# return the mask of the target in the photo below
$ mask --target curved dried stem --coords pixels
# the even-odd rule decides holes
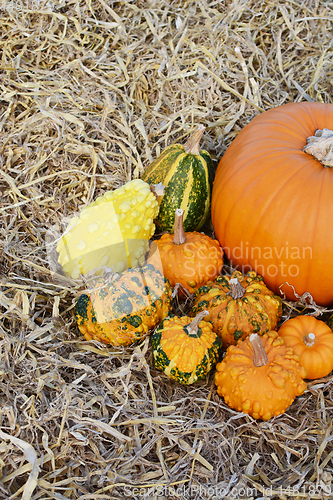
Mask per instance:
[[[249,338],[253,351],[253,362],[255,367],[260,367],[266,365],[268,361],[268,358],[265,350],[258,334],[251,334]]]
[[[245,294],[245,289],[241,284],[238,279],[239,278],[232,278],[229,280],[230,290],[227,294],[228,295],[232,297],[233,299],[237,299],[242,298]]]
[[[188,331],[190,335],[196,335],[197,333],[199,324],[205,316],[206,316],[210,313],[206,310],[204,310],[197,314],[197,316],[195,317],[187,328]]]
[[[200,150],[199,146],[200,140],[205,130],[205,126],[199,124],[184,146],[186,153],[191,153],[195,155],[199,154]]]

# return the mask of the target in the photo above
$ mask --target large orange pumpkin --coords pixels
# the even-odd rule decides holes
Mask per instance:
[[[298,295],[308,291],[319,305],[333,304],[333,262],[331,255],[333,244],[333,165],[333,135],[328,139],[316,137],[313,150],[321,149],[321,142],[326,144],[326,162],[331,165],[325,166],[313,156],[303,151],[309,137],[314,136],[317,130],[333,129],[333,104],[303,102],[287,104],[270,110],[254,118],[239,134],[227,150],[218,167],[213,187],[212,200],[212,220],[216,236],[232,264],[243,272],[253,269],[263,277],[268,287],[279,295],[279,286],[290,300],[296,299],[292,286]]]

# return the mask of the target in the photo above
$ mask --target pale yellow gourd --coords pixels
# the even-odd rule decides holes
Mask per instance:
[[[116,190],[107,192],[81,211],[79,216],[72,218],[65,232],[57,244],[57,250],[59,254],[58,261],[66,275],[74,279],[95,269],[105,266],[111,266],[115,272],[121,272],[128,268],[143,264],[149,244],[149,240],[155,232],[155,226],[153,221],[157,216],[159,208],[155,195],[151,192],[150,187],[147,183],[139,179],[135,179],[125,184]]]

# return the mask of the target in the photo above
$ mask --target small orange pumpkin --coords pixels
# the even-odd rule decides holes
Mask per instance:
[[[215,240],[203,233],[197,232],[184,232],[183,223],[183,209],[177,209],[175,215],[175,230],[174,234],[164,233],[160,239],[152,242],[148,256],[148,262],[152,264],[162,272],[162,266],[164,275],[169,281],[172,288],[178,283],[182,285],[188,292],[193,293],[200,287],[206,284],[209,280],[213,280],[218,276],[222,269],[223,265],[223,251],[217,240]],[[180,297],[184,295],[180,289]]]
[[[328,325],[312,316],[306,315],[300,315],[286,321],[280,328],[278,333],[284,339],[285,343],[291,346],[295,353],[299,355],[301,364],[307,369],[307,379],[314,379],[327,376],[333,369],[333,333]]]

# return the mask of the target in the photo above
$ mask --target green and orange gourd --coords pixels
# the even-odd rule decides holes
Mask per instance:
[[[129,345],[141,338],[151,329],[157,326],[171,311],[171,298],[172,290],[167,280],[151,264],[135,269],[131,268],[120,274],[116,274],[107,281],[102,278],[98,281],[93,288],[80,296],[75,307],[75,314],[79,330],[87,340],[93,339],[112,346]]]
[[[206,377],[209,372],[217,362],[221,346],[221,341],[214,331],[211,324],[202,319],[208,313],[204,310],[194,318],[186,316],[179,317],[175,316],[168,317],[164,319],[152,335],[151,340],[153,352],[154,364],[157,369],[162,371],[170,378],[182,384],[187,385],[192,384]]]
[[[195,294],[191,315],[195,315],[202,310],[206,310],[210,313],[205,319],[211,323],[222,341],[224,350],[230,345],[234,345],[240,340],[252,333],[262,334],[275,329],[282,314],[282,300],[266,287],[263,278],[253,271],[243,275],[240,271],[235,271],[229,276],[225,275],[216,277],[215,281],[209,281],[197,290]]]

